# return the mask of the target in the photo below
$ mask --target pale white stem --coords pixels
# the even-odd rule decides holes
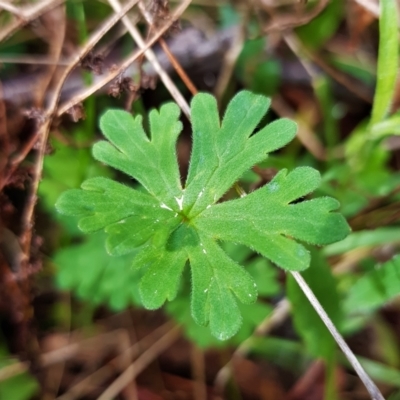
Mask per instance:
[[[4,1],[0,1],[0,8],[13,14],[19,17],[21,13],[21,10],[8,2]]]
[[[354,1],[374,15],[375,17],[379,17],[380,15],[380,11],[378,2],[374,0],[354,0]]]
[[[155,71],[157,72],[160,78],[176,102],[177,102],[188,119],[190,119],[190,108],[188,104],[183,96],[173,81],[165,71],[162,67],[152,49],[148,49],[143,52],[145,56],[153,66]],[[132,23],[129,18],[126,16],[121,19],[130,34],[141,50],[146,49],[146,44],[142,38],[139,31]],[[117,12],[121,10],[121,5],[118,0],[108,0],[113,9]]]
[[[122,72],[124,71],[135,61],[163,35],[171,26],[174,21],[176,21],[190,4],[192,0],[182,0],[181,4],[174,11],[169,20],[161,27],[157,31],[146,43],[144,49],[136,51],[120,64],[118,68],[112,70],[100,80],[91,86],[78,93],[71,99],[61,105],[58,109],[57,116],[60,116],[72,107],[82,101],[114,79]]]
[[[304,279],[299,272],[291,272],[292,276],[297,282],[305,295],[326,326],[337,343],[351,364],[365,386],[370,395],[372,400],[385,400],[378,388],[365,371],[347,344],[344,340],[327,314]]]

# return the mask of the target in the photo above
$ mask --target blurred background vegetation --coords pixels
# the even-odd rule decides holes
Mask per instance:
[[[176,299],[157,312],[142,309],[130,256],[110,257],[104,249],[104,235],[83,236],[73,219],[59,216],[53,206],[60,193],[93,176],[109,176],[129,184],[128,178],[92,160],[91,145],[101,137],[97,119],[108,108],[123,108],[145,118],[150,110],[172,99],[182,107],[184,130],[177,145],[182,177],[187,173],[191,144],[187,105],[197,90],[214,93],[222,111],[233,94],[244,88],[272,97],[272,108],[265,122],[287,116],[298,122],[297,139],[244,175],[239,184],[249,192],[270,181],[279,169],[306,165],[316,167],[324,178],[318,194],[336,197],[353,231],[345,241],[314,250],[311,268],[302,274],[374,381],[389,400],[400,399],[400,235],[400,92],[398,84],[398,5],[396,0],[247,0],[128,1],[121,5],[118,0],[0,0],[0,400],[43,399],[258,399],[269,400],[368,399],[369,395],[292,278],[246,248],[224,243],[225,250],[248,270],[257,281],[260,297],[255,305],[241,306],[244,319],[240,332],[228,342],[219,342],[191,319],[189,307],[190,278],[188,273]],[[151,41],[151,51],[139,50]],[[225,198],[238,196],[233,188]]]

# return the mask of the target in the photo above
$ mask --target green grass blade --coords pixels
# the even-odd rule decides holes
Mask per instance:
[[[396,2],[392,0],[381,0],[381,15],[379,23],[379,30],[380,34],[378,58],[377,73],[377,82],[372,111],[371,126],[383,120],[389,111],[393,96],[395,91],[395,87],[398,65],[398,34],[397,30],[398,18],[398,14]]]

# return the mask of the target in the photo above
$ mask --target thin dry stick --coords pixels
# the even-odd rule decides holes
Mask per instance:
[[[23,373],[27,371],[28,371],[30,364],[29,362],[18,362],[7,366],[0,369],[0,382],[4,381],[12,377]]]
[[[25,159],[37,141],[39,136],[39,132],[35,132],[28,141],[26,141],[23,147],[17,155],[11,158],[8,168],[7,172],[7,176],[0,182],[0,192],[5,185],[7,185],[8,181],[15,171],[20,163]]]
[[[225,91],[228,85],[232,75],[238,58],[242,50],[243,46],[246,36],[246,28],[248,17],[248,9],[246,9],[241,25],[236,31],[231,46],[227,51],[225,55],[221,69],[214,89],[214,93],[219,104]]]
[[[281,96],[278,94],[273,96],[271,108],[281,117],[286,117],[294,119],[298,124],[297,137],[303,145],[316,159],[321,160],[326,160],[326,152],[324,147],[316,134],[303,122],[297,118],[294,112]]]
[[[192,95],[197,95],[198,91],[194,84],[186,73],[185,71],[170,50],[169,46],[163,38],[160,38],[159,43],[167,56],[171,64],[182,80],[190,91]],[[139,8],[142,14],[153,30],[154,28],[154,23],[152,15],[147,11],[142,0],[139,3]]]
[[[147,349],[157,341],[161,337],[168,333],[173,328],[174,324],[170,321],[156,329],[148,335],[132,346],[123,354],[120,355],[115,358],[109,363],[85,378],[74,386],[67,392],[56,399],[59,400],[74,400],[87,394],[90,390],[90,385],[96,382],[98,387],[106,381],[106,380],[111,378],[114,373],[114,369],[110,369],[109,364],[118,364],[122,358],[128,357],[133,359],[137,357],[143,349]]]
[[[291,308],[289,301],[285,298],[277,303],[271,315],[269,315],[259,324],[251,337],[242,342],[235,351],[230,359],[219,371],[214,382],[214,387],[218,393],[223,393],[225,387],[232,373],[232,366],[234,361],[239,358],[246,356],[252,348],[254,341],[254,337],[266,335],[269,332],[275,327],[281,324],[287,317]]]
[[[147,49],[144,53],[145,56],[152,65],[167,89],[188,118],[190,117],[190,108],[186,101],[175,84],[169,76],[162,67],[157,58],[155,54],[152,49]],[[146,45],[140,34],[140,33],[127,16],[122,18],[123,23],[132,37],[139,47],[140,49],[144,49]],[[122,8],[118,0],[107,0],[115,11],[118,11]]]
[[[51,57],[47,56],[33,55],[35,56],[21,54],[23,55],[2,55],[0,58],[0,63],[5,64],[9,63],[14,64],[25,64],[44,65],[69,66],[69,59],[60,59],[55,62]]]
[[[172,53],[166,41],[162,38],[160,38],[159,42],[161,47],[167,56],[170,62],[177,73],[182,80],[193,96],[197,94],[198,92],[197,88],[196,87],[183,68],[176,58]]]
[[[49,130],[58,104],[61,91],[65,81],[71,72],[78,64],[92,49],[95,45],[122,17],[136,4],[138,0],[129,0],[122,10],[111,17],[96,31],[92,34],[87,42],[76,55],[72,57],[70,65],[66,68],[61,76],[55,89],[54,94],[48,105],[45,116],[45,121],[39,129],[39,138],[40,142],[39,151],[35,163],[32,185],[29,192],[27,205],[22,218],[23,236],[22,241],[25,254],[28,255],[31,241],[33,224],[32,223],[34,209],[36,201],[36,196],[43,167],[43,163]],[[21,267],[20,271],[21,279],[26,272]]]
[[[195,343],[192,343],[191,348],[191,355],[192,377],[193,381],[194,379],[193,392],[193,400],[200,400],[207,399],[207,389],[205,381],[205,370],[204,351],[198,347]]]
[[[128,383],[132,380],[150,364],[157,356],[163,352],[181,336],[181,330],[179,327],[175,327],[150,347],[133,363],[99,396],[97,400],[107,400],[112,399],[118,395]]]
[[[281,15],[274,17],[271,23],[266,26],[263,30],[267,34],[274,31],[283,31],[289,29],[293,29],[300,26],[305,25],[321,13],[328,4],[330,0],[320,0],[318,4],[308,13],[301,15],[300,16],[292,13]]]
[[[69,308],[67,313],[64,312],[64,316],[66,324],[66,333],[68,344],[70,344],[72,335],[71,327],[72,321],[72,296],[70,292],[67,292],[62,294],[65,305]],[[60,369],[61,370],[57,384],[53,386],[55,390],[53,392],[53,398],[56,396],[60,388],[65,370],[66,360],[63,360],[59,363],[61,364]],[[110,337],[114,338],[114,334]]]
[[[0,8],[13,14],[18,17],[20,17],[21,13],[21,10],[17,7],[8,2],[2,1],[0,1]]]
[[[285,298],[277,303],[273,312],[272,315],[268,315],[257,327],[252,337],[250,337],[244,341],[243,341],[234,354],[242,357],[250,351],[253,345],[254,341],[254,337],[259,337],[265,335],[270,332],[273,328],[282,324],[288,315],[291,308],[290,302]]]
[[[353,0],[357,3],[373,14],[375,17],[379,18],[380,14],[380,11],[378,2],[373,0]]]
[[[123,62],[120,67],[112,71],[106,76],[95,84],[79,93],[65,103],[61,105],[56,115],[59,116],[78,103],[79,103],[114,79],[124,71],[161,37],[180,16],[190,4],[192,0],[183,0],[179,7],[176,8],[169,21],[158,30],[146,43],[144,48],[136,52]]]
[[[245,357],[251,349],[253,345],[254,336],[259,336],[264,335],[271,331],[271,329],[279,325],[288,317],[291,306],[289,301],[284,297],[276,306],[272,314],[266,317],[256,329],[251,337],[247,339],[236,349],[231,358],[220,370],[215,378],[214,385],[216,389],[219,393],[222,393],[232,373],[232,364],[236,358]],[[333,267],[332,273],[335,275],[339,275],[349,271],[354,268],[358,261],[371,253],[371,248],[359,248],[349,252],[348,253],[349,256],[336,263]]]
[[[349,91],[368,103],[372,103],[372,96],[366,88],[344,73],[329,64],[321,57],[317,54],[307,49],[294,33],[285,33],[284,37],[285,41],[294,53],[295,53],[306,68],[307,72],[310,73],[311,68],[307,68],[305,60],[312,60],[312,62],[316,64],[335,80],[349,90]]]
[[[46,353],[41,356],[39,360],[39,366],[43,368],[65,361],[75,356],[78,352],[83,344],[87,345],[89,343],[94,340],[97,340],[97,338],[90,338],[80,343],[69,344],[63,347]],[[0,369],[0,383],[14,376],[25,372],[29,369],[30,363],[28,362],[18,362]]]
[[[385,400],[377,387],[367,374],[340,334],[303,278],[298,272],[290,272],[297,282],[308,299],[326,326],[364,384],[368,391],[372,400]],[[232,364],[235,358],[245,356],[251,348],[254,338],[253,336],[242,343],[234,353],[230,360],[219,372],[215,380],[215,388],[221,394],[232,372]],[[272,316],[265,319],[255,332],[254,336],[267,333],[270,329],[283,321],[287,316],[290,309],[290,304],[285,298],[277,306]]]
[[[3,92],[2,83],[0,80],[0,187],[2,186],[3,176],[3,170],[5,169],[9,155],[9,146],[10,148],[9,140],[9,136],[7,128],[7,119],[6,108],[5,103],[3,97]]]
[[[43,26],[45,27],[47,34],[46,40],[48,45],[48,56],[52,59],[53,63],[47,66],[44,74],[40,74],[35,85],[34,94],[34,106],[39,108],[43,107],[43,103],[48,89],[51,88],[51,83],[57,81],[58,76],[61,71],[57,67],[57,63],[62,53],[66,29],[66,9],[65,5],[60,5],[59,7],[55,8],[50,12],[46,13],[42,20]]]
[[[338,331],[333,323],[330,319],[310,288],[299,272],[291,272],[292,275],[297,282],[315,310],[318,314],[349,361],[369,392],[372,400],[385,400],[377,387],[367,374]],[[230,361],[221,369],[217,376],[215,386],[219,389],[221,393],[231,373],[232,357]],[[241,356],[247,353],[250,348],[253,337],[249,337],[235,352],[234,355]],[[271,326],[271,322],[268,317],[267,317],[257,329],[255,333],[265,333],[268,327]],[[285,304],[281,302],[281,314],[285,319],[290,308],[289,303]],[[243,196],[247,196],[247,193],[243,191]],[[262,327],[263,323],[266,326]],[[283,301],[288,302],[285,299]]]
[[[358,375],[365,386],[370,395],[372,400],[385,400],[378,388],[365,371],[343,338],[337,330],[335,326],[304,279],[299,272],[290,272],[315,310],[328,329]]]
[[[13,14],[17,17],[14,21],[8,24],[0,33],[0,42],[11,35],[11,34],[28,23],[34,20],[44,13],[56,7],[64,2],[64,0],[45,0],[42,2],[22,9],[14,10]]]
[[[69,344],[63,347],[46,353],[40,356],[39,363],[39,368],[46,368],[58,363],[67,361],[74,357],[79,352],[83,346],[87,347],[100,340],[102,341],[110,339],[115,341],[116,336],[114,330],[97,336],[86,339],[78,343]],[[142,339],[128,350],[126,354],[122,355],[125,357],[129,356],[133,358],[137,356],[143,348],[147,348],[152,344],[160,337],[173,328],[174,324],[171,322],[167,322]],[[29,362],[18,362],[0,369],[0,382],[4,381],[12,377],[28,371],[30,364]]]
[[[319,77],[319,73],[316,68],[307,56],[301,44],[294,34],[288,33],[283,34],[283,38],[286,44],[294,54],[302,65],[307,73],[311,79],[313,81]]]

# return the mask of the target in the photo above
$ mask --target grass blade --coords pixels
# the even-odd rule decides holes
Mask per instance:
[[[379,31],[380,33],[377,72],[377,82],[372,111],[371,126],[383,120],[386,116],[390,108],[391,103],[396,87],[396,81],[398,65],[398,36],[397,29],[398,19],[397,2],[390,0],[381,0],[381,15],[379,23]]]

